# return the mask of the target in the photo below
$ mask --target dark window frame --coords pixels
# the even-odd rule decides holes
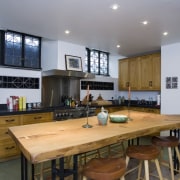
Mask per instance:
[[[40,37],[33,35],[28,34],[15,31],[11,30],[0,30],[0,65],[3,66],[14,68],[27,69],[32,69],[41,70],[41,37]],[[5,40],[5,36],[6,32],[8,32],[18,34],[22,36],[22,46],[21,59],[23,60],[25,57],[25,37],[30,37],[38,39],[39,43],[38,50],[38,55],[39,53],[38,57],[39,61],[38,62],[38,67],[26,67],[23,61],[20,67],[18,64],[17,66],[15,65],[6,64],[5,61],[5,45],[6,47],[5,42],[6,44]]]
[[[91,72],[91,68],[90,64],[91,60],[90,57],[91,59],[91,52],[93,51],[98,53],[98,73],[96,73],[94,74],[96,75],[109,76],[109,53],[107,52],[101,51],[99,50],[86,48],[87,58],[86,56],[87,60],[87,72],[92,73],[93,73],[95,72]],[[102,74],[100,70],[101,70],[100,63],[101,59],[100,58],[100,54],[103,53],[107,55],[107,71],[104,75],[104,73]]]

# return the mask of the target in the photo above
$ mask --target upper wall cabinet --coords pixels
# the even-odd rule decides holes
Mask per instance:
[[[141,68],[141,90],[160,90],[160,65],[161,67],[160,58],[160,54],[154,54],[150,55],[143,56],[140,58]]]
[[[140,82],[141,77],[140,70],[140,62],[139,57],[134,57],[136,58],[131,58],[131,60],[129,60],[129,81],[131,89],[135,90],[139,90],[141,86],[141,80]]]
[[[161,67],[160,58],[160,53],[155,53],[157,54],[153,54],[136,57],[131,58],[127,58],[119,61],[119,90],[128,90],[129,85],[130,85],[132,90],[160,90],[160,65]]]
[[[128,59],[123,59],[125,60],[120,60],[119,63],[119,90],[127,90],[129,85],[129,63]]]

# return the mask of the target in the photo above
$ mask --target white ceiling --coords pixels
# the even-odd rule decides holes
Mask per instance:
[[[39,36],[54,40],[60,40],[82,45],[88,47],[110,52],[111,54],[116,55],[130,56],[151,51],[160,50],[161,45],[165,45],[180,42],[180,0],[0,0],[0,28],[13,30]],[[114,11],[109,7],[116,2],[121,7],[116,11]],[[149,21],[148,26],[144,26],[140,23],[145,20]],[[63,32],[68,28],[71,32],[68,36]],[[163,31],[168,31],[168,36],[162,36]],[[117,43],[122,46],[118,49],[116,47]]]

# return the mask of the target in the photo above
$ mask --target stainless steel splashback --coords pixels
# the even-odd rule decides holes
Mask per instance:
[[[64,77],[50,76],[51,77],[47,76],[46,77],[42,77],[42,102],[43,106],[47,107],[52,106],[62,106],[63,104],[62,100],[62,96],[66,96],[71,97],[76,100],[79,101],[80,99],[80,79]]]

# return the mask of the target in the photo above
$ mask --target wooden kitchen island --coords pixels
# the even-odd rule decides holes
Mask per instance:
[[[131,111],[130,116],[132,120],[125,123],[114,123],[108,122],[107,126],[98,126],[97,116],[89,117],[89,124],[93,126],[92,128],[83,128],[82,125],[86,124],[86,118],[74,119],[65,121],[49,122],[45,123],[28,125],[11,127],[9,129],[9,133],[19,147],[22,153],[22,169],[22,178],[23,180],[27,179],[27,173],[26,160],[33,164],[42,162],[52,160],[52,162],[56,159],[62,158],[67,156],[74,155],[74,157],[79,154],[89,151],[104,147],[105,146],[119,142],[147,135],[165,130],[180,129],[180,115],[163,115],[151,113],[145,113],[135,111]],[[112,114],[121,114],[128,115],[128,111],[119,111]],[[75,171],[74,175],[74,179],[77,179],[77,166],[75,166],[73,172]],[[56,175],[56,170],[55,172],[52,167],[52,179],[55,179]],[[75,162],[77,159],[75,157]]]

